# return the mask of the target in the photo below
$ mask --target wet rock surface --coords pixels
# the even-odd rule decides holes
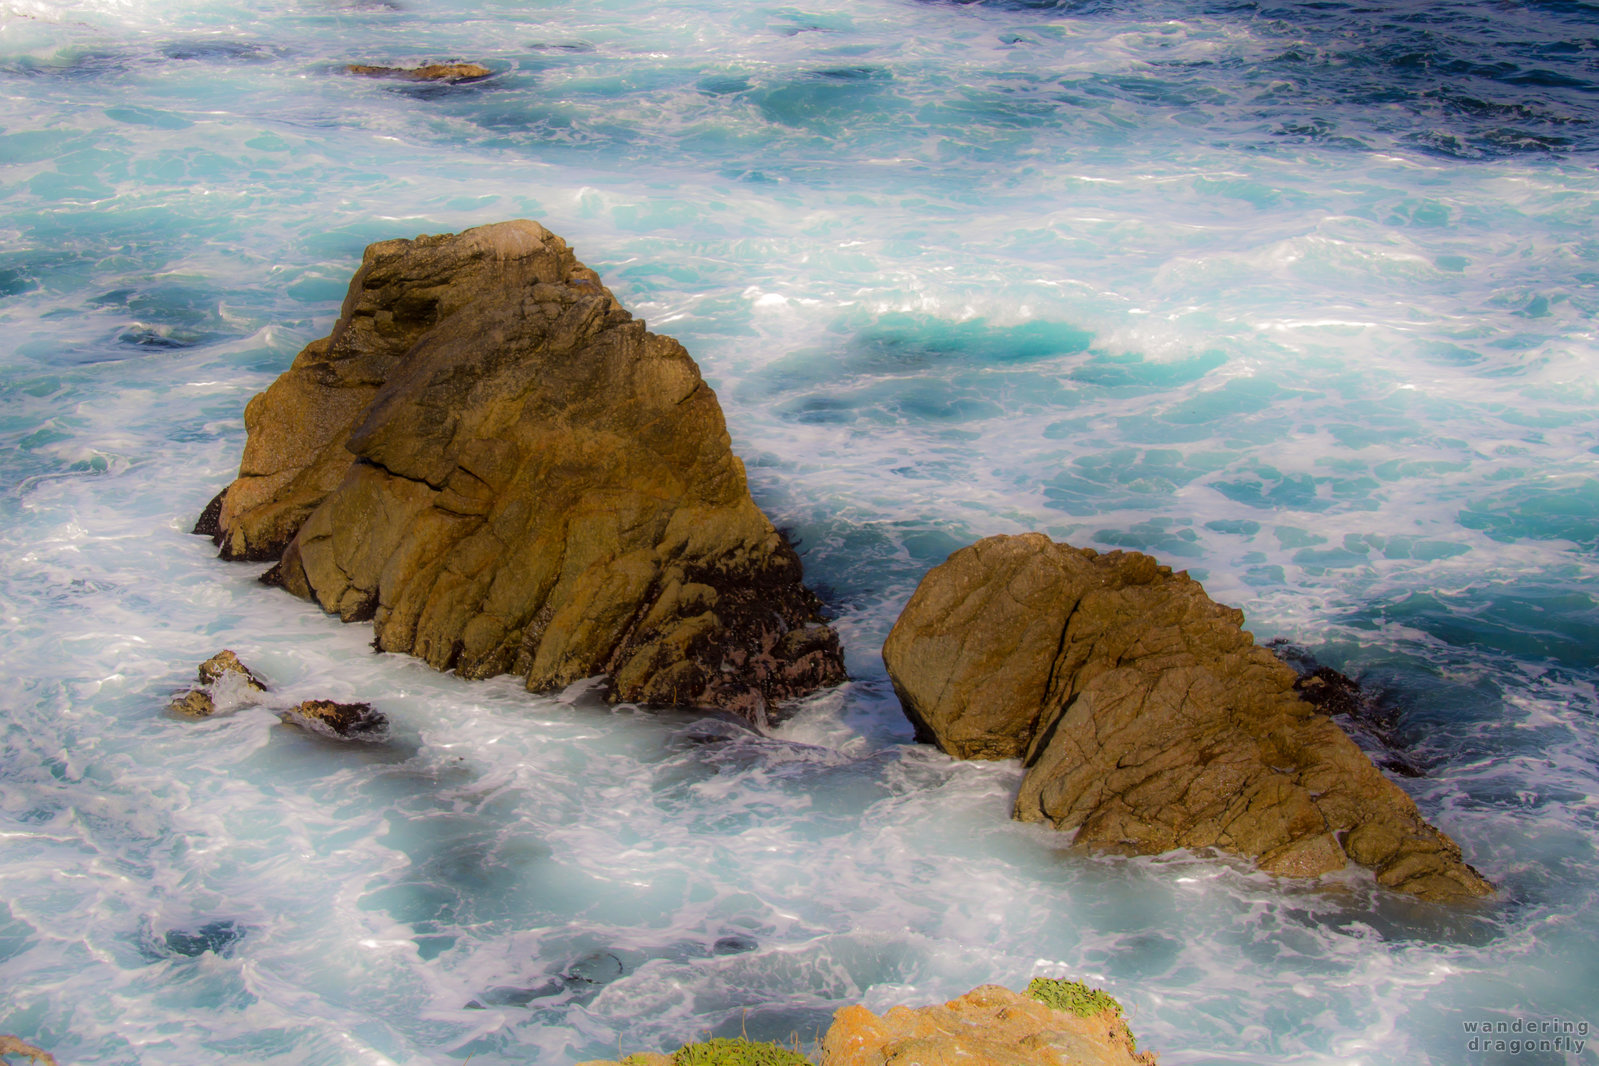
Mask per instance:
[[[380,242],[368,248],[331,336],[311,343],[277,381],[245,409],[248,438],[238,476],[199,523],[230,560],[279,560],[263,578],[350,621],[371,621],[379,650],[407,652],[468,679],[514,672],[534,691],[552,691],[594,675],[607,675],[610,700],[722,708],[758,721],[766,706],[844,680],[842,653],[814,595],[802,585],[799,558],[751,499],[715,396],[679,343],[645,330],[558,237],[532,221],[515,221],[448,235]]]
[[[370,737],[386,732],[387,719],[366,703],[344,703],[323,699],[305,700],[283,713],[284,721],[304,726],[316,732],[329,733],[341,738]]]
[[[408,80],[453,83],[479,80],[490,76],[492,72],[489,68],[476,63],[436,63],[410,67],[400,67],[358,64],[348,64],[345,68],[347,73],[365,77],[396,78]]]
[[[1140,553],[1081,550],[1036,534],[987,538],[957,552],[923,579],[883,648],[889,675],[918,736],[961,758],[1021,758],[1027,770],[1014,806],[1015,817],[1075,832],[1074,843],[1130,853],[1213,847],[1253,859],[1267,872],[1314,877],[1354,862],[1374,868],[1379,884],[1429,900],[1460,901],[1488,895],[1492,887],[1463,860],[1458,846],[1424,820],[1409,797],[1382,774],[1338,726],[1298,694],[1296,672],[1242,630],[1242,612],[1212,602],[1198,583]]]
[[[166,708],[170,712],[184,717],[202,718],[252,705],[277,702],[268,697],[269,687],[230,650],[225,649],[203,662],[197,670],[199,685],[173,698]],[[285,722],[323,735],[345,739],[379,740],[386,736],[388,723],[384,715],[365,703],[345,703],[324,699],[310,699],[288,707],[279,702],[278,716]]]
[[[257,702],[257,695],[268,691],[266,684],[244,665],[233,651],[225,649],[200,664],[197,673],[198,686],[174,697],[168,705],[169,712],[191,718],[209,717],[219,711]]]
[[[1373,759],[1383,770],[1405,777],[1425,777],[1425,768],[1406,751],[1397,729],[1397,709],[1385,700],[1383,693],[1316,661],[1306,649],[1282,640],[1275,640],[1266,646],[1297,673],[1295,691],[1320,712],[1333,718]]]

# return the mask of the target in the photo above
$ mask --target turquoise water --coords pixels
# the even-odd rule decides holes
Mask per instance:
[[[0,752],[0,1029],[51,1049],[63,1063],[565,1063],[724,1033],[809,1041],[841,1003],[931,1003],[982,983],[1070,973],[1108,988],[1164,1063],[1592,1063],[1598,999],[1599,420],[1594,314],[1599,298],[1599,9],[1581,3],[842,3],[331,3],[0,1]],[[508,680],[469,684],[369,650],[370,636],[267,589],[185,531],[239,463],[243,405],[330,323],[367,242],[530,216],[564,236],[636,314],[685,343],[720,396],[759,503],[793,535],[840,628],[854,681],[805,703],[768,737],[687,715],[605,707],[581,691],[533,699]],[[1205,855],[1125,860],[1074,855],[1053,833],[1007,821],[1015,764],[959,764],[912,744],[877,652],[920,574],[977,536],[1032,529],[1080,544],[1143,549],[1198,576],[1263,639],[1285,636],[1383,691],[1420,777],[1401,782],[1503,892],[1481,911],[1440,913],[1380,894],[1356,873],[1307,886]],[[386,744],[334,745],[283,726],[268,707],[189,724],[160,711],[203,657],[231,646],[288,699],[370,700],[394,723]],[[484,62],[495,74],[470,85],[422,86],[343,76],[343,64]],[[1537,1023],[1550,1048],[1481,1049],[1467,1025]]]

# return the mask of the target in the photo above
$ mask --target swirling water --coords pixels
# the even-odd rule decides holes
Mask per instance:
[[[1596,1062],[1587,1027],[1599,1023],[1596,681],[1599,634],[1599,432],[1594,315],[1599,299],[1599,8],[1576,0],[926,2],[301,0],[262,9],[229,0],[0,0],[0,1026],[77,1063],[563,1063],[731,1032],[808,1042],[842,1001],[931,1003],[982,982],[1071,973],[1111,989],[1164,1063]],[[538,699],[507,679],[471,684],[368,649],[369,635],[267,589],[185,530],[238,465],[244,403],[329,325],[366,242],[523,216],[561,232],[637,314],[686,343],[721,398],[758,500],[793,535],[844,636],[853,682],[809,701],[766,737],[694,715],[606,707],[582,690]],[[1402,783],[1502,891],[1482,910],[1441,914],[1377,892],[1357,873],[1312,885],[1278,881],[1216,857],[1094,858],[1006,818],[1016,765],[959,763],[912,744],[877,657],[884,634],[921,573],[971,538],[1030,529],[1101,548],[1136,547],[1191,570],[1262,639],[1284,636],[1383,690],[1421,777]],[[386,744],[336,745],[292,729],[263,707],[192,724],[160,711],[199,660],[228,645],[292,697],[366,698],[394,722]],[[485,62],[488,80],[444,87],[348,77],[343,64]],[[1485,1050],[1468,1025],[1519,1024]]]

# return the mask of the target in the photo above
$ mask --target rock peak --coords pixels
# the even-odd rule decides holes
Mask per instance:
[[[368,247],[330,336],[309,344],[280,378],[245,408],[248,437],[238,477],[200,521],[228,559],[278,561],[264,579],[351,621],[372,621],[378,649],[407,652],[471,678],[513,671],[539,692],[605,673],[613,700],[715,707],[758,719],[766,706],[844,679],[842,656],[791,546],[753,502],[715,395],[682,345],[646,330],[560,238],[534,221],[516,220],[450,234],[378,242]]]

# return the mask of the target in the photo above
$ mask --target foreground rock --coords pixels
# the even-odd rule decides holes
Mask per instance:
[[[1198,583],[1142,554],[1077,549],[1035,533],[986,539],[957,552],[925,576],[888,638],[883,655],[896,690],[920,737],[961,758],[1021,758],[1027,769],[1014,808],[1015,817],[1075,831],[1075,843],[1135,853],[1213,847],[1251,858],[1270,873],[1311,877],[1342,868],[1348,859],[1375,869],[1379,884],[1429,900],[1456,901],[1488,895],[1492,887],[1464,861],[1456,844],[1425,822],[1408,796],[1380,773],[1347,735],[1295,693],[1296,673],[1241,630],[1242,613],[1211,601]]]
[[[1156,1066],[1156,1054],[1136,1051],[1134,1038],[1122,1017],[1121,1006],[1108,995],[1075,982],[1035,978],[1024,995],[996,985],[985,985],[943,1004],[917,1008],[895,1007],[880,1016],[857,1004],[838,1009],[820,1047],[823,1066]],[[578,1066],[799,1066],[809,1061],[796,1050],[776,1045],[723,1038],[685,1045],[673,1054],[637,1053],[617,1061],[593,1061]]]
[[[860,1005],[840,1009],[822,1042],[824,1066],[885,1066],[914,1063],[923,1066],[1154,1066],[1155,1054],[1135,1052],[1134,1040],[1113,1000],[1101,1009],[1082,1014],[1051,1008],[1038,1000],[995,985],[985,985],[945,1004],[914,1009],[897,1006],[880,1017]]]
[[[344,69],[349,73],[361,76],[397,78],[419,81],[429,81],[453,83],[479,80],[490,76],[492,71],[483,65],[471,63],[448,63],[444,64],[429,64],[416,67],[396,67],[358,64],[348,64]]]
[[[845,678],[837,636],[821,622],[818,600],[802,585],[798,556],[753,502],[714,395],[681,345],[646,330],[556,236],[533,222],[517,220],[450,235],[381,242],[368,248],[331,336],[313,343],[244,412],[248,436],[239,476],[195,527],[215,537],[226,559],[281,560],[265,578],[349,621],[371,620],[380,650],[406,652],[470,679],[514,672],[539,692],[605,673],[610,700],[725,708],[757,720],[768,703],[797,697]]]

